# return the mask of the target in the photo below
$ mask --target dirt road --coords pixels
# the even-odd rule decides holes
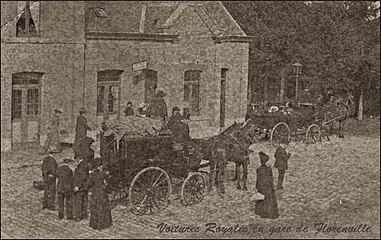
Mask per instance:
[[[379,137],[358,137],[350,136],[344,139],[333,138],[331,142],[324,141],[313,145],[306,145],[302,143],[291,143],[289,149],[292,154],[289,163],[289,169],[285,177],[284,190],[277,192],[277,196],[280,218],[272,220],[258,218],[252,213],[253,205],[250,200],[255,190],[255,170],[259,165],[258,151],[264,151],[270,155],[269,165],[274,166],[274,150],[266,143],[252,146],[255,151],[251,157],[248,182],[249,191],[245,192],[236,189],[234,183],[229,180],[234,172],[234,165],[229,165],[226,177],[226,194],[222,199],[217,193],[208,194],[200,204],[186,207],[181,205],[179,200],[173,200],[168,208],[156,215],[150,216],[137,216],[119,206],[112,210],[113,226],[102,231],[96,231],[89,228],[88,221],[74,222],[57,219],[57,213],[41,210],[42,192],[35,190],[32,186],[32,181],[40,179],[38,156],[32,152],[20,152],[11,154],[2,154],[1,167],[1,236],[9,238],[151,238],[237,238],[380,238],[380,230],[378,226],[380,222],[380,162]],[[365,224],[371,226],[371,232],[349,233],[332,233],[332,227],[351,227],[364,230]],[[193,232],[178,233],[167,230],[179,231],[180,227],[193,227]],[[322,229],[318,234],[314,224],[320,224]],[[277,182],[277,172],[273,168],[274,182]],[[302,225],[305,232],[295,230]],[[162,222],[161,228],[157,227]]]

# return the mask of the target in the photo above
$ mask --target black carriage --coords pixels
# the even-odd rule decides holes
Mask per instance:
[[[279,111],[275,112],[269,112],[258,114],[258,113],[251,115],[251,122],[257,129],[257,134],[253,137],[258,137],[258,135],[263,135],[270,139],[271,144],[275,146],[279,145],[279,143],[285,140],[291,140],[291,136],[294,136],[294,139],[300,139],[300,135],[307,142],[314,142],[320,140],[321,134],[321,127],[322,123],[318,117],[316,107],[312,104],[300,104],[297,109],[296,109],[291,112],[283,112]]]
[[[128,199],[132,212],[136,214],[154,214],[166,208],[169,204],[172,191],[172,186],[175,186],[176,194],[180,195],[182,204],[187,205],[197,204],[203,200],[206,185],[205,172],[200,171],[202,158],[189,143],[176,143],[171,135],[145,136],[131,136],[126,134],[120,139],[113,135],[107,137],[101,136],[101,153],[104,163],[110,171],[108,189],[113,199]]]

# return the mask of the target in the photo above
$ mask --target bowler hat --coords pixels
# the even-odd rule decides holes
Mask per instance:
[[[79,111],[79,113],[86,113],[87,111],[83,108],[82,107]]]

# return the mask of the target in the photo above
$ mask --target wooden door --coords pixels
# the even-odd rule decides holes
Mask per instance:
[[[40,144],[40,127],[41,105],[41,89],[38,79],[34,79],[29,76],[24,74],[21,78],[17,77],[13,78],[12,85],[12,110],[11,114],[12,128],[12,148],[16,149],[37,148]]]

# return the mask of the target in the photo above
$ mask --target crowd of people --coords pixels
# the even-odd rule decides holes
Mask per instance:
[[[46,209],[52,211],[56,211],[55,202],[55,198],[57,194],[58,215],[58,219],[63,219],[65,215],[67,220],[80,221],[88,218],[88,207],[90,210],[90,221],[89,225],[94,229],[100,230],[112,225],[111,208],[106,188],[108,180],[107,171],[102,168],[102,163],[100,159],[93,159],[78,157],[76,161],[65,157],[59,165],[53,155],[50,154],[44,158],[41,168],[44,185],[44,191],[42,205],[42,209]]]

